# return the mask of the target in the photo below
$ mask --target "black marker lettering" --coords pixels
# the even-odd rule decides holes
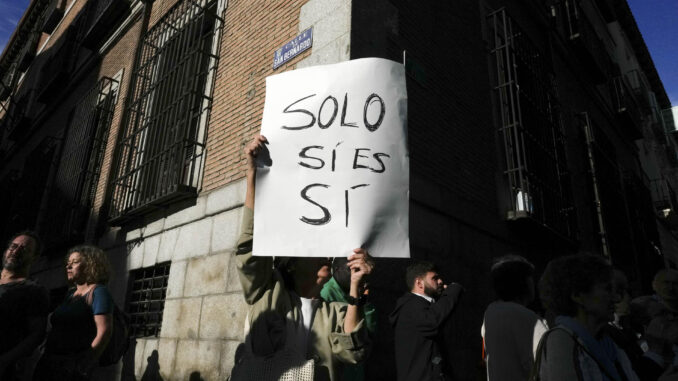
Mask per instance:
[[[290,106],[291,107],[300,102],[316,95],[314,94],[307,96],[298,100],[294,102],[288,106],[282,111],[285,113],[292,113],[296,112],[305,114],[311,117],[311,121],[307,125],[291,127],[289,126],[282,126],[281,129],[294,130],[300,130],[308,128],[315,124],[316,119],[312,112],[304,109],[300,109],[290,110]]]
[[[339,145],[343,143],[344,142],[339,142],[332,151],[332,158],[331,171],[333,172],[335,171],[336,153],[336,149]]]
[[[345,122],[347,106],[347,93],[345,93],[345,96],[342,110],[341,121],[341,126],[344,127],[353,127],[358,128],[357,123],[351,122]]]
[[[308,190],[314,187],[318,187],[329,188],[330,185],[314,183],[316,184],[311,184],[305,187],[301,190],[300,194],[303,199],[320,208],[323,213],[323,217],[316,219],[310,219],[304,216],[301,217],[300,220],[305,223],[312,225],[323,225],[328,223],[331,219],[331,215],[327,208],[312,200],[307,194]]]
[[[374,154],[373,155],[374,159],[380,164],[381,168],[379,169],[370,168],[373,172],[378,173],[382,173],[385,171],[385,167],[384,163],[381,158],[382,157],[390,158],[390,155],[389,155],[385,153],[376,153]]]
[[[317,146],[316,145],[312,146],[304,147],[299,153],[299,157],[303,159],[309,159],[318,160],[319,164],[316,166],[302,162],[302,161],[298,162],[298,164],[304,167],[312,169],[319,169],[323,168],[325,164],[323,160],[317,157],[309,156],[307,153],[308,150],[313,149],[318,149],[322,150],[325,148],[322,146]]]
[[[329,127],[334,121],[337,115],[338,111],[338,104],[337,99],[331,96],[328,96],[322,103],[318,112],[318,124],[321,129],[325,129]],[[321,122],[321,119],[322,111],[326,103],[330,99],[334,102],[334,107],[332,115],[329,121],[325,124]]]
[[[367,148],[356,148],[355,151],[354,159],[353,164],[353,169],[362,168],[368,168],[369,170],[369,166],[366,166],[358,164],[358,159],[359,157],[363,158],[367,158],[368,156],[361,155],[359,151],[369,151],[369,149]]]
[[[385,105],[383,101],[379,95],[372,93],[366,100],[364,108],[364,123],[366,128],[371,132],[376,131],[380,126],[383,121],[385,113]],[[380,104],[380,112],[378,120],[373,124],[369,123],[367,116],[368,109],[371,104],[377,100]]]
[[[345,189],[345,227],[348,227],[349,211],[349,201],[348,199],[349,189]],[[370,185],[368,184],[361,184],[350,187],[350,189],[356,189],[362,187],[366,187]]]

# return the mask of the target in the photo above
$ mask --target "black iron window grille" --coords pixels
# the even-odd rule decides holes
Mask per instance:
[[[631,88],[626,76],[622,75],[613,77],[611,81],[611,99],[614,110],[621,123],[630,133],[633,138],[638,139],[643,137],[643,131],[642,124],[643,116],[641,112],[635,96]]]
[[[552,14],[555,18],[556,26],[564,38],[572,43],[578,58],[582,61],[583,69],[591,72],[593,81],[598,84],[606,82],[609,75],[617,70],[607,48],[615,45],[606,27],[599,29],[599,34],[584,10],[580,0],[554,0],[552,7]],[[594,13],[595,5],[589,2],[591,8],[589,13]],[[601,17],[600,23],[605,24]]]
[[[503,141],[506,165],[504,172],[508,185],[507,193],[509,209],[507,215],[508,220],[529,217],[567,237],[573,238],[575,233],[569,174],[567,170],[560,107],[557,101],[554,78],[547,65],[548,61],[507,14],[503,8],[488,15],[492,32],[492,53],[495,59],[496,71],[496,92],[498,104],[500,125],[499,131]]]
[[[119,149],[120,161],[113,187],[111,214],[113,223],[136,214],[141,214],[183,198],[195,197],[200,186],[205,149],[205,139],[212,101],[212,87],[218,61],[217,50],[222,21],[217,14],[217,1],[183,1],[177,3],[145,36],[142,43],[140,61],[134,72],[131,100],[126,113],[126,125]]]
[[[48,212],[49,216],[45,218],[41,232],[46,243],[50,245],[69,244],[83,240],[85,229],[95,197],[98,182],[118,93],[118,81],[105,76],[82,98],[73,111],[71,122],[66,134],[60,161],[50,195]]]
[[[668,109],[661,110],[661,117],[665,131],[669,133],[676,131],[675,121],[673,116],[673,112],[672,108],[668,108]]]
[[[667,217],[671,213],[675,213],[678,205],[676,194],[669,182],[669,181],[663,178],[651,180],[651,190],[652,198],[657,214],[663,217]]]
[[[641,106],[647,113],[651,112],[652,103],[650,99],[651,88],[647,79],[646,75],[640,70],[635,69],[626,73],[629,85],[633,91],[638,101]]]
[[[146,337],[153,336],[158,337],[161,329],[166,292],[170,269],[170,262],[164,262],[153,266],[135,270],[130,272],[130,283],[127,307],[126,311],[130,316],[131,320],[130,327],[130,334],[134,337]]]
[[[11,93],[13,89],[15,82],[18,78],[18,71],[16,63],[12,63],[2,77],[2,82],[0,85],[0,102],[4,102]]]

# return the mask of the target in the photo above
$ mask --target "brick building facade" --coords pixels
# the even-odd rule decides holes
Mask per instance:
[[[382,57],[405,63],[407,72],[411,174],[410,238],[413,256],[439,262],[445,276],[466,286],[467,293],[449,329],[450,355],[458,380],[470,379],[479,360],[482,313],[493,297],[487,276],[491,258],[511,251],[528,257],[541,269],[552,257],[583,250],[603,254],[629,274],[636,293],[647,292],[651,275],[660,267],[678,265],[674,187],[678,185],[678,161],[669,101],[625,0],[493,0],[426,3],[398,0],[359,2],[347,0],[154,0],[33,0],[0,60],[2,136],[0,175],[0,233],[4,237],[24,228],[37,229],[47,242],[45,255],[35,267],[34,277],[51,289],[57,303],[66,291],[61,257],[67,247],[86,240],[107,250],[116,275],[110,286],[118,304],[131,314],[136,342],[119,371],[126,380],[156,371],[166,380],[183,380],[197,375],[209,381],[228,377],[236,348],[242,340],[246,311],[232,257],[244,201],[244,146],[259,129],[263,110],[266,76],[283,71],[365,57]],[[399,295],[406,261],[379,259],[371,293],[379,312],[378,332],[368,370],[369,379],[394,380],[392,332],[385,318]],[[313,47],[274,71],[273,52],[308,27],[313,27]]]

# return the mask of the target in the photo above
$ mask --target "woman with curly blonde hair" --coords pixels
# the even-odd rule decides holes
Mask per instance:
[[[39,364],[34,379],[39,380],[71,380],[75,381],[92,379],[92,373],[96,367],[100,356],[108,343],[112,333],[112,315],[114,307],[113,300],[106,286],[110,276],[110,267],[105,253],[100,248],[90,245],[80,245],[69,249],[66,258],[66,273],[68,281],[74,287],[70,289],[64,301],[54,312],[51,317],[52,329],[48,335],[44,355]]]

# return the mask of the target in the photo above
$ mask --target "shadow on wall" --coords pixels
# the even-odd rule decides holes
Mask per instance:
[[[153,350],[152,354],[147,359],[147,365],[144,373],[141,378],[141,381],[164,381],[159,372],[160,368],[158,358],[159,360],[159,355],[157,350]],[[190,380],[194,380],[193,375],[192,374]]]
[[[153,350],[150,356],[146,359],[147,363],[143,374],[140,381],[164,381],[160,373],[159,357],[159,353],[157,350]],[[121,377],[121,381],[136,381],[136,378],[134,374],[134,356],[136,344],[136,341],[131,343],[128,351],[125,355],[123,369]],[[188,377],[188,381],[206,381],[202,377],[200,371],[192,371]]]

